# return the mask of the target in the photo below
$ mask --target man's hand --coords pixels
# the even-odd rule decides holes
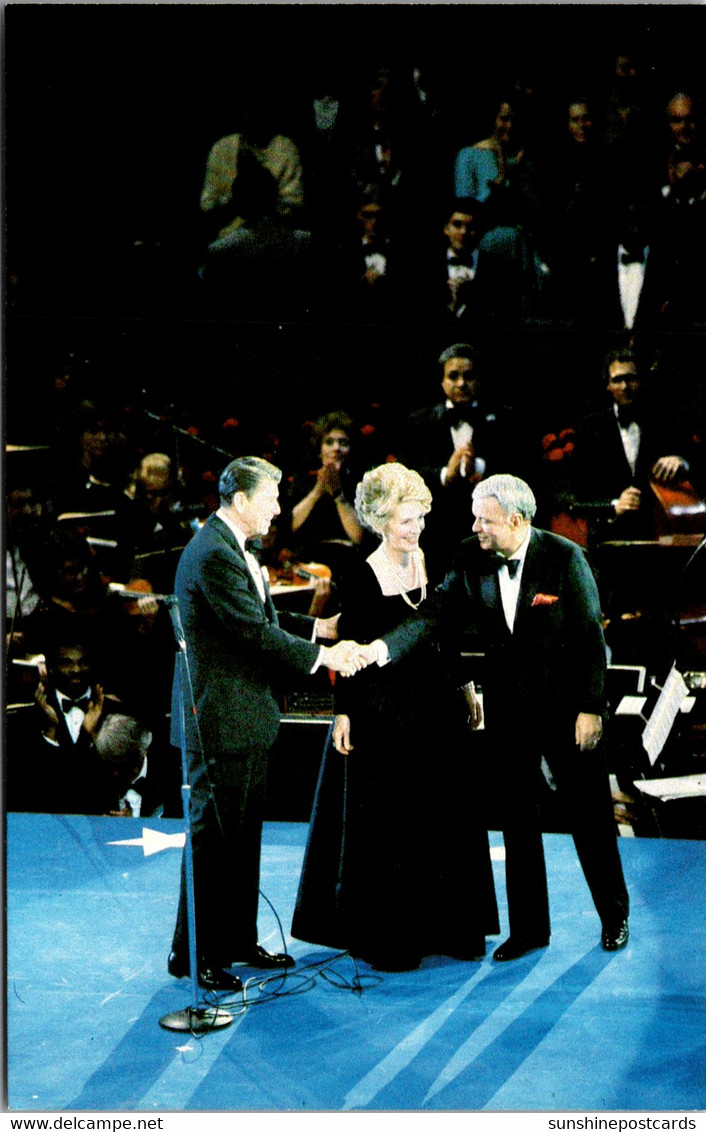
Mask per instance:
[[[104,692],[102,686],[96,684],[93,690],[90,702],[82,724],[83,729],[91,736],[94,736],[98,729],[101,721],[104,705]]]
[[[638,510],[640,505],[641,493],[638,488],[632,486],[623,490],[615,505],[616,516],[620,516],[626,513]]]
[[[601,738],[603,729],[601,716],[588,713],[579,713],[576,720],[575,731],[575,737],[576,745],[583,751],[594,749],[598,744]]]
[[[473,730],[479,728],[483,720],[483,712],[481,703],[476,692],[475,685],[471,682],[463,686],[462,691],[465,700],[469,710],[470,722]]]
[[[43,733],[49,739],[56,741],[56,737],[59,721],[57,712],[47,700],[47,684],[43,681],[39,683],[35,693],[35,702],[42,712],[44,718]]]
[[[472,462],[474,459],[474,451],[471,443],[462,445],[455,449],[447,465],[445,482],[448,484],[458,478],[461,473],[462,467],[472,467]]]
[[[652,467],[652,476],[659,482],[663,483],[672,481],[676,477],[685,466],[685,461],[678,455],[660,457]]]
[[[337,715],[335,719],[333,733],[333,738],[335,749],[341,754],[346,755],[353,750],[350,740],[350,718],[346,715]]]
[[[340,617],[340,612],[326,619],[317,618],[316,631],[317,638],[332,640],[338,640],[338,621]]]
[[[360,669],[366,667],[369,661],[365,655],[365,649],[354,641],[339,641],[336,645],[324,648],[324,654],[323,663],[329,668],[340,673],[344,676],[351,676]]]

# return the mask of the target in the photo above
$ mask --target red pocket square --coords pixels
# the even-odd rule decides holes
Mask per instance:
[[[531,607],[552,605],[558,601],[558,595],[538,593],[534,596]]]

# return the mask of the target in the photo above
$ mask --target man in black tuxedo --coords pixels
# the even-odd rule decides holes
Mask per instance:
[[[472,492],[477,481],[501,467],[508,466],[515,471],[522,470],[522,442],[511,411],[506,407],[491,404],[484,391],[480,355],[470,343],[458,342],[446,348],[438,358],[444,402],[412,411],[400,438],[398,456],[403,463],[421,474],[432,493],[433,507],[427,521],[425,552],[430,568],[441,576],[451,564],[453,554],[472,523]]]
[[[541,760],[544,755],[565,804],[579,858],[602,924],[602,946],[612,952],[628,942],[628,897],[618,850],[608,773],[600,742],[605,701],[606,654],[597,588],[582,550],[573,542],[530,526],[537,506],[529,485],[514,476],[500,474],[480,482],[474,491],[475,536],[463,541],[453,567],[414,621],[409,621],[362,651],[366,662],[393,663],[438,629],[473,627],[485,655],[483,687],[486,728],[503,805],[510,936],[493,954],[496,961],[512,960],[549,943],[550,923],[544,855],[537,800]],[[468,695],[477,714],[472,688]]]
[[[172,714],[172,743],[181,744],[180,721],[184,721],[190,796],[198,979],[206,989],[235,991],[242,981],[227,969],[237,964],[281,970],[293,964],[288,954],[271,954],[258,944],[257,925],[260,850],[267,756],[279,730],[280,710],[272,690],[277,676],[296,677],[314,672],[321,664],[349,675],[355,670],[351,645],[343,641],[329,648],[313,643],[314,636],[334,638],[337,617],[326,621],[290,614],[278,618],[265,576],[245,541],[266,535],[280,508],[277,498],[281,471],[260,457],[241,457],[228,464],[219,481],[220,505],[186,547],[178,565],[175,587],[188,656],[193,712],[180,664],[175,674]],[[190,974],[185,874],[183,867],[180,900],[168,970],[175,978]]]
[[[688,460],[684,453],[687,441],[686,431],[670,411],[664,398],[649,400],[640,374],[637,355],[630,347],[619,347],[609,352],[604,363],[604,379],[610,402],[605,408],[584,418],[577,426],[573,462],[574,466],[575,514],[585,513],[590,518],[592,542],[605,538],[627,540],[655,538],[654,498],[649,486],[652,479],[663,484],[677,483],[688,471]]]
[[[111,771],[98,752],[95,741],[105,717],[119,705],[104,694],[103,686],[98,682],[91,654],[79,632],[69,627],[45,642],[45,665],[41,671],[33,707],[13,713],[8,722],[7,747],[7,801],[9,810],[31,812],[96,814],[108,814],[114,808],[116,797]]]
[[[510,251],[484,247],[482,242],[486,227],[485,206],[474,198],[455,198],[446,204],[440,217],[439,231],[444,237],[426,248],[422,240],[421,249],[408,258],[405,308],[415,321],[470,327],[515,327],[521,324],[524,313],[528,280],[524,278],[521,257]]]

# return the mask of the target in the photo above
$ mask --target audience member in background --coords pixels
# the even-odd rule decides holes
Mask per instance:
[[[115,409],[107,402],[101,405],[84,401],[77,412],[74,428],[76,439],[75,457],[68,467],[60,469],[54,489],[57,512],[94,512],[115,511],[122,500],[133,464],[133,454],[128,436],[117,417]],[[101,533],[110,530],[111,525],[106,518],[100,529]]]
[[[5,620],[6,644],[9,656],[23,652],[23,623],[39,604],[43,578],[43,567],[47,529],[45,506],[37,486],[24,476],[13,483],[14,474],[10,465],[8,469],[9,488],[6,498],[5,556],[6,565],[5,588]]]
[[[527,219],[531,199],[524,167],[526,159],[519,113],[520,100],[518,95],[514,100],[504,99],[498,104],[492,134],[470,146],[460,149],[455,160],[455,193],[457,197],[471,197],[486,205],[486,220],[483,246],[522,259],[525,254],[521,230]]]
[[[442,352],[439,359],[444,400],[434,405],[413,411],[401,436],[396,454],[408,466],[414,463],[430,488],[434,502],[433,512],[429,520],[426,553],[434,572],[444,572],[449,566],[455,550],[472,525],[472,492],[476,483],[499,467],[510,467],[520,464],[524,447],[510,411],[493,403],[487,393],[483,380],[482,364],[477,350],[469,343],[455,343]]]
[[[621,347],[610,352],[605,360],[604,378],[609,403],[601,410],[585,418],[577,424],[573,457],[576,514],[584,510],[589,517],[593,541],[604,539],[648,539],[656,537],[654,496],[649,486],[652,480],[665,484],[677,484],[688,472],[687,447],[688,437],[684,428],[674,416],[666,400],[648,387],[640,372],[637,355],[630,347]]]
[[[200,204],[202,212],[208,217],[212,240],[217,239],[224,240],[243,226],[244,218],[234,205],[233,196],[241,168],[241,162],[246,154],[251,157],[271,175],[274,183],[276,214],[294,225],[304,209],[302,166],[299,151],[293,140],[278,132],[276,111],[265,95],[244,114],[241,131],[218,140],[209,153]]]
[[[600,136],[591,104],[586,97],[580,96],[568,103],[560,135],[555,144],[548,147],[537,171],[536,194],[538,204],[536,230],[536,246],[539,257],[548,270],[546,311],[549,317],[565,321],[577,286],[603,245],[611,183]]]
[[[109,775],[113,791],[112,807],[109,811],[111,816],[143,817],[153,815],[160,806],[162,797],[153,793],[148,755],[153,736],[139,719],[114,711],[103,720],[94,740],[96,751]]]
[[[259,320],[304,315],[308,311],[310,232],[296,227],[294,217],[281,213],[277,182],[272,172],[251,149],[246,149],[238,155],[238,174],[228,201],[217,210],[220,214],[217,223],[223,222],[225,213],[235,216],[208,245],[208,254],[200,273],[205,288],[204,299],[213,311],[241,320],[252,318]]]
[[[349,951],[382,970],[415,969],[427,954],[442,954],[465,960],[480,959],[486,952],[486,935],[499,931],[487,836],[475,808],[483,792],[471,783],[472,745],[467,705],[452,657],[442,659],[434,642],[398,667],[376,668],[336,685],[335,751],[328,749],[320,779],[292,928],[295,937]],[[420,475],[398,463],[387,463],[365,473],[355,495],[358,518],[382,540],[376,550],[351,573],[343,590],[341,621],[359,642],[368,643],[423,610],[429,582],[420,541],[432,496]],[[439,749],[433,774],[428,774],[430,751]]]
[[[166,453],[152,452],[143,457],[127,490],[125,500],[119,510],[120,529],[119,538],[121,545],[130,551],[131,565],[130,576],[147,578],[155,591],[171,593],[179,554],[191,536],[192,531],[176,496],[176,484],[170,457]]]
[[[413,249],[408,268],[404,273],[405,312],[413,322],[450,323],[461,326],[514,328],[520,325],[530,296],[530,280],[523,270],[522,261],[498,247],[486,249],[483,240],[487,219],[486,207],[472,198],[456,198],[446,204],[440,215],[439,236],[444,236],[427,249],[422,241]]]
[[[672,249],[665,247],[659,225],[655,201],[637,200],[626,205],[606,227],[605,238],[599,254],[590,262],[574,297],[575,311],[573,325],[581,328],[617,331],[665,331],[671,328],[679,313],[673,309],[677,286]]]
[[[41,673],[35,696],[35,706],[11,717],[7,740],[8,805],[10,809],[35,812],[105,814],[112,810],[115,794],[109,772],[96,751],[95,738],[101,723],[116,705],[104,692],[94,661],[94,655],[72,625],[44,642],[45,668]]]
[[[364,532],[355,511],[354,496],[356,479],[351,467],[353,420],[346,412],[334,411],[319,418],[314,428],[312,442],[319,465],[304,475],[295,478],[290,490],[291,510],[291,529],[295,553],[301,561],[321,562],[332,568],[332,581],[336,584],[357,559]]]

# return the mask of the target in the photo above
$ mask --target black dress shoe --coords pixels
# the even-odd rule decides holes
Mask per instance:
[[[493,954],[493,960],[500,962],[512,961],[519,958],[535,950],[549,946],[549,939],[538,939],[534,940],[521,937],[510,937],[498,947]]]
[[[215,991],[227,991],[234,993],[242,990],[242,982],[240,978],[226,970],[203,963],[199,965],[197,976],[198,983],[203,989]],[[169,954],[168,965],[168,973],[176,978],[190,977],[189,964],[175,952]]]
[[[247,951],[244,957],[236,960],[230,965],[235,966],[247,966],[262,969],[284,970],[292,967],[296,964],[294,958],[288,954],[282,953],[270,953],[259,944],[255,946]]]
[[[603,927],[601,941],[603,949],[607,951],[616,951],[622,949],[627,945],[629,938],[628,920],[624,920],[614,928]]]

